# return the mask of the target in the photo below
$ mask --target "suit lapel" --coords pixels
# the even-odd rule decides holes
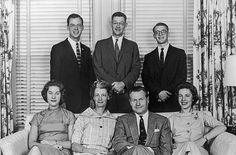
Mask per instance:
[[[120,51],[119,55],[118,59],[119,57],[118,62],[119,63],[120,62],[124,53],[125,52],[127,47],[128,47],[127,39],[125,38],[123,38],[123,39]]]
[[[153,136],[156,124],[153,122],[155,122],[155,118],[154,118],[152,113],[150,112],[149,111],[148,121],[148,125],[147,136],[146,145],[147,145],[151,142],[152,136]]]
[[[134,113],[132,113],[128,119],[128,121],[131,133],[133,139],[135,144],[138,144],[139,134],[138,133],[138,129],[136,117]]]
[[[76,56],[72,47],[69,41],[68,42],[68,37],[65,41],[65,47],[64,45],[65,51],[68,51],[68,53],[72,59],[73,61],[77,62]]]

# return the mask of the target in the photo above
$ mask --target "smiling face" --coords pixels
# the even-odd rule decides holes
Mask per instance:
[[[180,105],[182,110],[190,110],[192,107],[193,98],[192,94],[190,90],[186,88],[182,88],[184,89],[180,89],[178,95],[178,101]]]
[[[77,42],[78,41],[80,40],[80,37],[84,28],[82,21],[79,17],[75,18],[70,18],[69,21],[67,28],[68,29],[70,38]]]
[[[142,89],[141,91],[133,92],[131,92],[130,97],[130,104],[134,112],[140,115],[141,115],[147,112],[148,108],[148,105],[149,101],[147,96],[146,98],[146,94]]]
[[[157,26],[154,28],[154,32],[153,36],[156,40],[158,44],[164,44],[168,43],[168,30],[166,26],[160,25],[161,26]]]
[[[49,86],[47,93],[47,101],[49,105],[50,110],[51,109],[55,109],[59,107],[59,103],[61,98],[61,94],[60,89],[58,86]]]
[[[93,99],[95,103],[95,108],[103,108],[105,109],[107,102],[109,98],[107,90],[104,88],[96,88],[94,91],[94,95]]]
[[[126,25],[127,25],[124,17],[116,16],[112,19],[112,30],[113,36],[118,37],[122,36],[124,33]]]

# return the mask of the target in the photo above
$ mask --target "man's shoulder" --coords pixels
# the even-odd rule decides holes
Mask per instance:
[[[159,114],[153,113],[154,112],[149,112],[149,115],[153,118],[158,121],[164,121],[168,120],[168,118]]]
[[[134,113],[129,113],[125,114],[120,116],[119,115],[117,119],[122,120],[128,120],[126,119],[130,118],[134,116]]]
[[[67,39],[64,40],[59,42],[53,45],[53,47],[62,47],[67,43],[69,43]]]
[[[185,54],[185,53],[184,49],[179,48],[174,46],[170,44],[169,46],[170,50],[173,50],[179,52],[177,53]]]

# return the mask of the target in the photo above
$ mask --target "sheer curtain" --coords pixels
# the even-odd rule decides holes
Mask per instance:
[[[13,131],[13,113],[11,95],[11,78],[12,58],[12,54],[13,50],[12,45],[12,37],[11,37],[13,30],[13,25],[12,21],[13,15],[12,8],[12,1],[8,0],[0,0],[1,13],[0,16],[0,44],[1,62],[0,67],[1,71],[0,76],[0,93],[1,97],[0,112],[0,138],[4,137],[12,133]]]
[[[235,105],[229,106],[228,103],[228,91],[223,82],[224,76],[225,60],[227,55],[235,54],[235,18],[236,14],[235,9],[236,4],[235,0],[198,0],[194,2],[194,41],[193,59],[194,73],[194,83],[198,88],[201,99],[198,106],[202,110],[208,110],[212,112],[214,117],[217,117],[219,120],[224,121],[224,117],[228,114],[232,107],[233,117],[236,113],[235,104],[235,94],[233,100]]]

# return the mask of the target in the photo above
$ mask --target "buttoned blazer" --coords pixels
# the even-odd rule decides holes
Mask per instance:
[[[172,106],[175,112],[177,110],[180,110],[176,108],[179,107],[178,103],[176,102],[174,100],[174,95],[168,100],[164,104],[163,102],[163,107],[158,108],[157,97],[161,90],[166,90],[174,94],[175,94],[175,90],[177,85],[182,82],[185,82],[187,78],[187,72],[186,55],[184,50],[175,47],[171,45],[170,45],[168,49],[163,67],[160,65],[159,54],[158,48],[157,48],[151,52],[145,55],[144,60],[142,74],[141,72],[142,81],[145,87],[146,87],[150,94],[150,99],[149,110],[154,111],[152,112],[157,112],[162,109],[159,108],[166,108],[166,110],[171,110]],[[176,103],[169,103],[171,102],[175,102]]]
[[[150,147],[153,149],[156,155],[166,155],[171,153],[171,148],[172,142],[170,124],[167,118],[163,116],[149,112],[148,121],[147,137],[145,146]],[[113,146],[115,150],[118,154],[127,150],[127,146],[134,146],[138,145],[138,141],[139,137],[138,127],[136,117],[134,113],[130,113],[119,117],[117,119],[114,136],[113,142]]]
[[[137,44],[134,42],[125,38],[123,38],[118,60],[117,62],[116,58],[112,37],[103,40],[101,40],[96,43],[95,50],[93,56],[94,71],[98,79],[101,79],[106,81],[111,84],[115,81],[123,81],[128,89],[133,85],[138,78],[139,76],[140,68],[141,64],[140,63],[139,52]]]
[[[66,103],[67,109],[72,111],[73,112],[78,113],[84,111],[89,105],[90,98],[89,93],[90,86],[93,82],[95,80],[95,76],[94,71],[92,65],[92,58],[90,49],[88,47],[81,43],[81,67],[79,67],[79,65],[77,61],[76,56],[67,38],[65,40],[53,46],[51,50],[50,69],[50,77],[51,79],[55,79],[61,81],[65,87],[67,93],[66,99]]]

